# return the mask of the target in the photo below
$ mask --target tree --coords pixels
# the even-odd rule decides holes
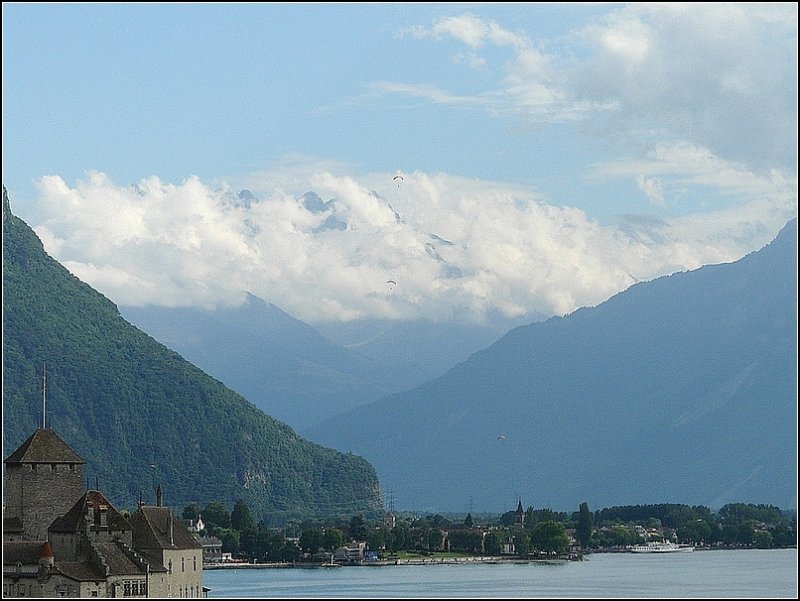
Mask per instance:
[[[378,551],[382,550],[385,546],[385,539],[386,539],[384,531],[381,529],[374,529],[369,531],[366,538],[367,548],[373,551]]]
[[[367,527],[362,516],[358,515],[351,518],[349,524],[349,535],[351,540],[362,541],[366,540],[368,532]]]
[[[202,514],[206,526],[209,531],[215,527],[224,528],[231,528],[230,514],[222,502],[218,501],[212,501],[203,509]]]
[[[300,536],[299,543],[301,550],[308,553],[315,554],[323,545],[323,533],[321,529],[317,528],[310,528],[303,531]]]
[[[392,536],[387,539],[387,546],[391,552],[395,552],[399,550],[407,549],[412,539],[408,526],[404,523],[399,523],[391,530]]]
[[[677,533],[679,542],[700,544],[709,542],[712,531],[711,526],[704,520],[699,519],[689,522],[678,528]]]
[[[256,524],[249,507],[243,500],[239,499],[235,504],[232,512],[230,516],[230,521],[231,527],[241,532],[250,529],[255,528]]]
[[[295,544],[286,540],[283,533],[279,530],[272,530],[264,528],[264,531],[268,533],[265,559],[272,561],[286,561],[294,558],[287,558],[286,549],[289,544],[299,555],[299,550]]]
[[[292,541],[288,540],[284,540],[284,544],[281,553],[280,560],[285,561],[294,562],[300,558],[301,552],[300,548]]]
[[[449,531],[448,536],[449,546],[452,551],[467,552],[475,553],[480,552],[482,536],[480,532],[472,530],[460,529]]]
[[[496,531],[490,531],[485,536],[483,540],[483,549],[485,554],[492,556],[501,555],[502,547],[500,539]]]
[[[589,545],[593,528],[593,517],[586,502],[582,502],[579,507],[579,513],[576,533],[582,548],[587,548]]]
[[[787,523],[776,526],[771,531],[773,539],[773,546],[778,547],[787,547],[792,545],[796,545],[797,535],[794,525],[790,523]]]
[[[229,553],[238,553],[240,550],[240,534],[238,531],[228,528],[217,528],[214,535],[221,539],[222,543],[222,552]]]
[[[337,528],[326,528],[323,533],[322,543],[322,547],[329,551],[333,552],[344,544],[344,539],[342,531]]]
[[[742,545],[749,545],[753,543],[755,532],[753,525],[750,523],[743,523],[739,525],[739,530],[737,540],[738,543]]]
[[[531,533],[530,541],[531,547],[541,553],[551,553],[560,554],[565,552],[569,546],[569,541],[565,532],[565,528],[563,524],[555,521],[547,521],[538,523]]]
[[[528,534],[523,530],[518,532],[514,537],[514,542],[515,554],[520,557],[528,557],[530,550],[530,540]]]
[[[687,523],[696,520],[698,516],[696,511],[690,507],[685,505],[674,505],[669,507],[667,514],[662,520],[664,526],[672,528],[676,530]]]
[[[439,550],[444,540],[443,532],[437,527],[432,527],[427,534],[427,542],[428,550],[434,551]]]
[[[771,548],[773,540],[772,534],[770,532],[763,530],[759,530],[754,532],[754,543],[757,548],[762,549],[767,549]]]
[[[516,511],[508,511],[500,516],[499,520],[501,525],[506,527],[511,526],[515,523],[516,519]]]
[[[197,503],[190,503],[183,508],[182,513],[182,519],[187,520],[197,520],[201,512],[200,507]]]
[[[258,528],[253,526],[241,531],[240,539],[240,550],[251,558],[261,560],[266,559],[272,547],[271,532],[265,528]]]
[[[540,522],[551,521],[564,522],[570,518],[566,513],[553,511],[551,508],[534,509],[531,505],[525,513],[524,526],[531,531]]]
[[[724,524],[721,529],[721,539],[724,544],[729,545],[734,545],[738,541],[739,535],[739,526],[736,524],[730,523],[732,524]]]

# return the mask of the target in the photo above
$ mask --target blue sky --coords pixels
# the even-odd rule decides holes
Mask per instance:
[[[372,317],[481,321],[489,315],[561,314],[602,301],[637,281],[706,264],[734,260],[768,242],[797,210],[797,10],[795,4],[154,4],[3,4],[3,176],[14,210],[37,231],[51,255],[118,304],[215,305],[238,302],[248,290],[311,322]],[[301,196],[311,190],[330,203],[312,208]],[[253,203],[237,199],[243,188],[255,194]]]

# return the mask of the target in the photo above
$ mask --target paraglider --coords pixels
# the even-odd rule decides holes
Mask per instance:
[[[497,441],[505,440],[506,438],[506,436],[501,434],[502,435],[497,436]]]
[[[385,282],[389,285],[390,291],[392,288],[398,284],[393,280],[387,280],[387,282]]]
[[[404,181],[404,177],[398,174],[393,177],[393,181],[397,183],[397,187],[399,188],[400,186],[400,182]]]

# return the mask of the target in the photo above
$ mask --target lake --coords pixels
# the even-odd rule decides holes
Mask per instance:
[[[288,598],[471,598],[491,597],[634,598],[638,597],[747,598],[798,598],[797,549],[780,550],[718,550],[668,554],[646,554],[616,553],[588,555],[586,561],[555,564],[489,564],[376,566],[300,569],[296,568],[208,570],[204,575],[204,585],[211,588],[209,598],[246,598],[265,597]]]

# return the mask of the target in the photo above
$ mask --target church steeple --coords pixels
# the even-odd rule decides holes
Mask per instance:
[[[520,527],[524,527],[525,512],[521,502],[521,498],[518,501],[518,506],[515,512],[515,526]]]

